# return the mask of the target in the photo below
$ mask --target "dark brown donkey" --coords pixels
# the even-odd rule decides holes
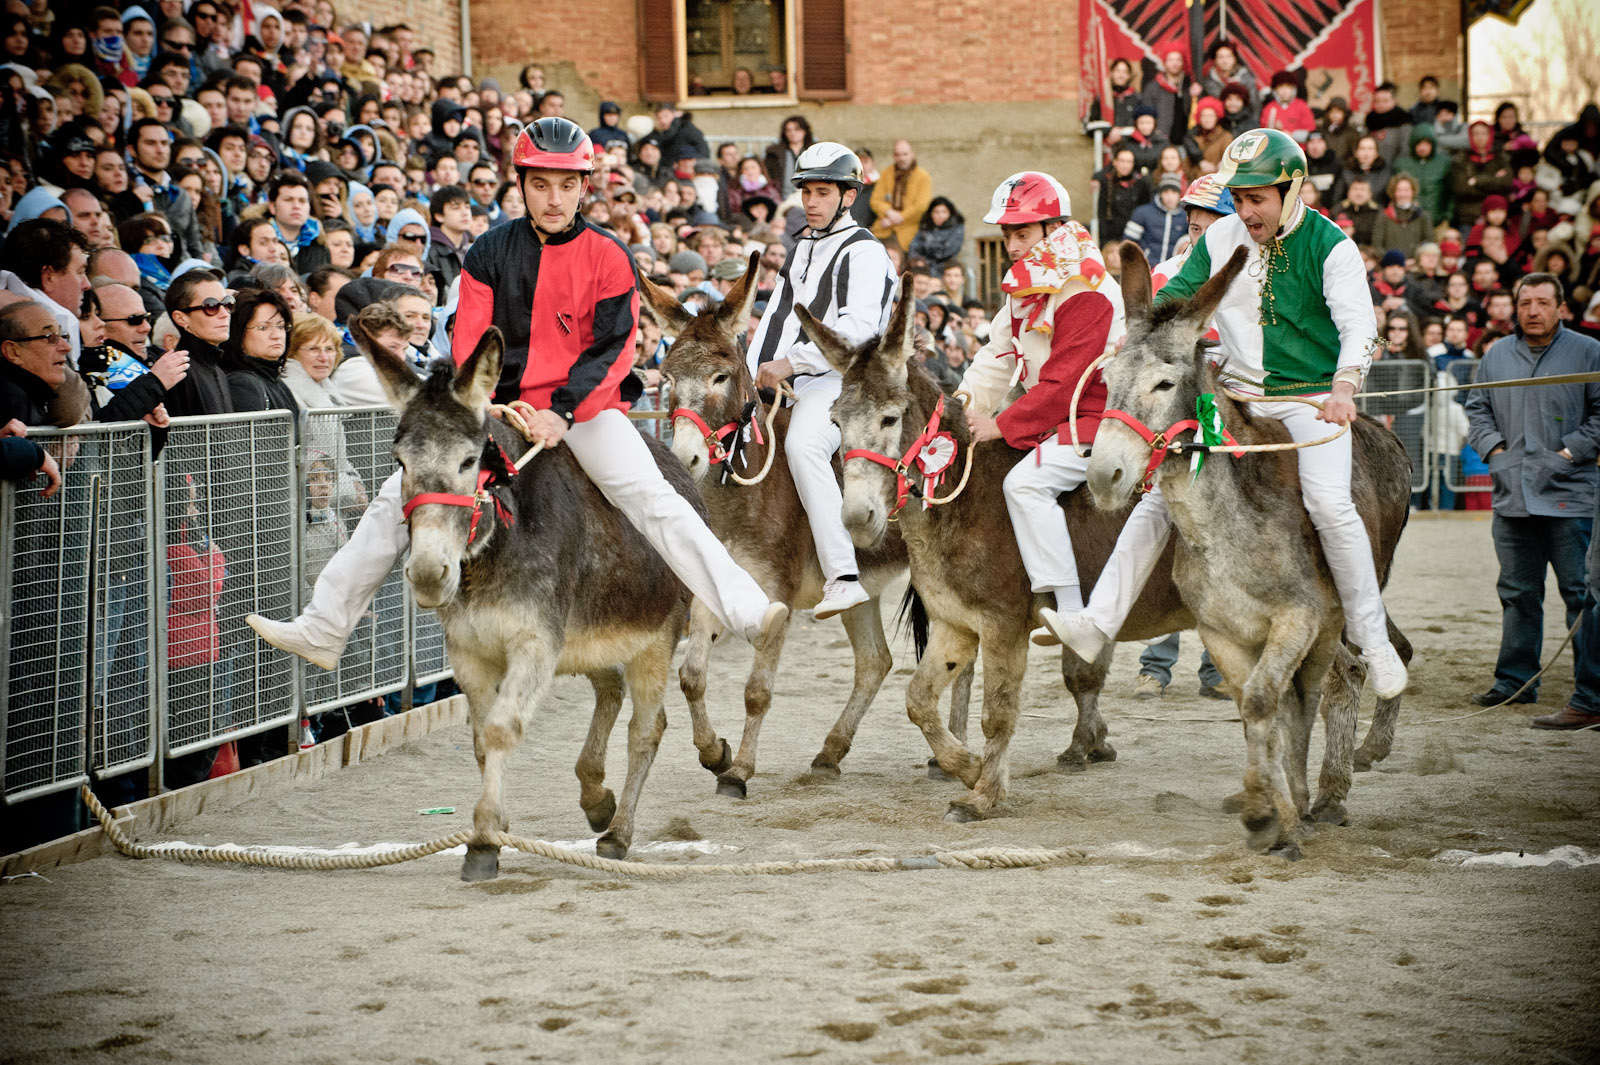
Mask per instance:
[[[697,316],[686,313],[672,292],[641,278],[641,289],[649,307],[675,341],[662,367],[664,392],[674,408],[692,412],[713,434],[711,438],[686,415],[674,419],[673,451],[700,486],[712,529],[770,598],[790,605],[790,617],[822,599],[823,578],[810,529],[783,452],[790,412],[778,410],[768,439],[742,433],[751,418],[764,422],[767,409],[759,401],[737,338],[748,322],[760,256],[752,255],[747,271],[718,309]],[[771,689],[785,641],[780,637],[756,655],[745,689],[745,726],[736,757],[712,727],[705,702],[709,654],[718,629],[710,613],[697,603],[692,612],[688,650],[678,676],[691,712],[694,740],[702,764],[718,775],[718,793],[743,798],[756,764],[758,734],[771,702]],[[861,579],[872,598],[840,615],[854,654],[854,683],[848,700],[811,764],[814,774],[837,775],[857,728],[893,664],[881,620],[880,597],[885,587],[907,570],[906,549],[897,534],[858,555]],[[964,737],[972,673],[966,670],[952,695],[951,728]],[[730,473],[750,479],[766,466],[767,474],[756,484],[739,484]],[[732,430],[718,439],[714,433],[730,425]]]
[[[536,714],[557,674],[587,674],[596,692],[595,711],[577,766],[581,806],[594,830],[605,830],[596,847],[603,857],[624,857],[632,838],[636,806],[666,724],[662,700],[677,639],[687,620],[690,594],[635,527],[601,495],[565,445],[533,456],[519,473],[509,467],[530,445],[486,412],[501,369],[502,335],[491,327],[459,371],[441,364],[423,381],[404,362],[372,345],[363,345],[393,405],[402,411],[393,446],[407,503],[411,548],[405,572],[419,604],[438,611],[455,675],[468,699],[483,788],[461,877],[481,881],[497,873],[499,846],[488,839],[508,827],[502,799],[506,760],[527,731],[537,732]],[[633,704],[626,775],[620,803],[604,784],[606,744],[623,702],[624,684]],[[681,495],[699,503],[683,469],[658,443],[650,442],[658,467]]]
[[[1021,687],[1036,608],[1048,600],[1034,595],[1017,549],[1002,491],[1005,474],[1026,454],[998,440],[976,445],[969,484],[951,503],[925,508],[914,498],[897,516],[910,561],[911,582],[931,621],[928,645],[907,690],[907,714],[924,733],[940,766],[972,789],[949,808],[948,820],[965,821],[990,816],[1007,791],[1007,752],[1019,715]],[[942,393],[931,377],[911,362],[914,341],[909,309],[913,299],[901,297],[883,339],[853,348],[798,307],[805,330],[845,381],[832,412],[843,433],[843,450],[860,449],[899,459],[928,424]],[[1110,644],[1095,662],[1087,664],[1069,651],[1062,652],[1063,678],[1080,711],[1070,747],[1058,759],[1066,769],[1114,758],[1097,702],[1113,652]],[[883,542],[894,516],[898,484],[895,472],[875,462],[858,459],[845,462],[843,518],[859,549]],[[1111,515],[1096,510],[1083,493],[1073,492],[1063,502],[1082,582],[1091,587],[1107,559],[1131,506]],[[983,754],[976,755],[942,725],[936,713],[940,691],[974,660],[981,646],[984,658]],[[1156,637],[1194,624],[1170,581],[1170,552],[1162,558],[1118,638],[1126,640]],[[941,423],[955,438],[956,454],[944,491],[954,484],[972,445],[958,408]],[[902,292],[910,292],[909,277],[902,279]]]

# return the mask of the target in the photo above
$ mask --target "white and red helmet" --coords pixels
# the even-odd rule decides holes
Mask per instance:
[[[982,218],[986,224],[1017,225],[1054,220],[1069,217],[1071,209],[1068,193],[1055,178],[1043,172],[1025,171],[1014,174],[1003,181],[994,191],[989,211]]]
[[[549,116],[538,120],[523,128],[516,138],[512,153],[512,162],[515,167],[568,171],[589,174],[593,171],[594,147],[588,135],[575,123],[565,118]]]

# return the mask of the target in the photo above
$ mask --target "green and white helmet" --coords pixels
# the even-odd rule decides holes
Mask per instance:
[[[1308,170],[1308,163],[1303,151],[1290,135],[1280,130],[1260,128],[1240,134],[1226,148],[1217,172],[1218,181],[1229,189],[1277,186],[1283,191],[1283,207],[1279,222],[1279,229],[1288,224]]]

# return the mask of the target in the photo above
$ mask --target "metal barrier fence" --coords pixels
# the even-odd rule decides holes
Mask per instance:
[[[263,644],[243,621],[252,611],[279,620],[295,617],[327,560],[342,543],[393,466],[389,451],[397,416],[386,407],[309,411],[297,422],[286,412],[175,419],[159,459],[151,459],[149,429],[139,422],[29,432],[57,456],[64,480],[58,495],[44,500],[41,483],[0,485],[0,585],[6,596],[0,631],[6,649],[0,667],[0,797],[12,804],[269,729],[321,711],[451,676],[441,630],[432,612],[415,610],[398,567],[385,582],[334,672],[327,673]]]
[[[1357,401],[1358,408],[1388,425],[1405,447],[1412,468],[1411,487],[1413,492],[1426,491],[1430,483],[1433,458],[1430,441],[1431,419],[1427,395],[1362,398]],[[1427,387],[1432,381],[1431,361],[1381,359],[1371,364],[1363,390],[1375,392]]]
[[[1442,485],[1454,493],[1488,492],[1493,489],[1487,469],[1475,455],[1465,460],[1461,449],[1457,448],[1451,453],[1444,456]],[[1448,381],[1442,375],[1439,384],[1456,383],[1464,386],[1456,392],[1435,394],[1437,399],[1456,404],[1465,403],[1470,383],[1475,381],[1481,360],[1464,358],[1452,362],[1444,372],[1450,376]],[[1436,421],[1443,420],[1439,415],[1445,408],[1435,404]],[[1469,463],[1481,468],[1475,469]]]

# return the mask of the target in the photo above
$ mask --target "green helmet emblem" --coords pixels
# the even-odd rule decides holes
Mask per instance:
[[[1308,166],[1304,152],[1290,135],[1280,130],[1256,129],[1241,134],[1228,145],[1218,170],[1220,184],[1232,188],[1244,188],[1268,186],[1305,178]]]
[[[1304,152],[1289,134],[1279,130],[1259,128],[1240,134],[1226,148],[1217,171],[1218,183],[1231,189],[1263,188],[1287,184],[1279,220],[1280,231],[1288,226],[1298,204],[1301,187],[1307,175],[1308,165]]]

